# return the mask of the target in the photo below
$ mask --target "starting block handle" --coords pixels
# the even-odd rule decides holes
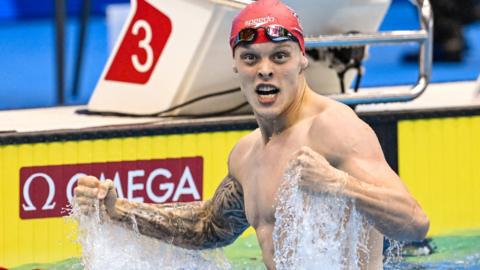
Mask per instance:
[[[429,0],[417,0],[416,6],[417,6],[420,19],[420,30],[416,31],[395,31],[375,33],[363,33],[347,35],[337,35],[329,38],[323,37],[309,41],[320,47],[327,46],[349,46],[375,44],[417,43],[419,43],[419,49],[418,78],[416,84],[409,89],[403,90],[376,90],[362,91],[355,93],[347,93],[339,95],[332,95],[331,97],[346,104],[366,104],[396,102],[404,102],[413,100],[422,94],[428,86],[431,77],[432,65],[433,35],[433,17]],[[323,38],[327,45],[319,44],[323,42]],[[308,43],[306,38],[306,45]]]
[[[361,33],[330,35],[322,35],[315,37],[309,37],[305,38],[305,47],[348,47],[365,45],[386,44],[411,43],[419,43],[419,61],[418,78],[416,84],[409,89],[403,90],[377,90],[360,91],[355,93],[348,93],[329,96],[343,103],[352,105],[359,104],[367,104],[393,102],[404,102],[413,100],[423,93],[428,85],[431,77],[432,63],[433,35],[433,17],[431,7],[429,0],[416,0],[415,4],[418,10],[420,25],[420,30],[412,31],[390,31],[370,33]],[[209,0],[216,3],[232,7],[240,8],[252,2],[251,0]]]

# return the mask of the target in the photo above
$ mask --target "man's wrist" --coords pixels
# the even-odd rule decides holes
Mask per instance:
[[[337,169],[336,169],[337,171],[336,172],[338,176],[337,179],[336,187],[334,189],[334,193],[337,194],[342,194],[346,186],[349,179],[349,174],[341,170]]]
[[[125,203],[121,201],[124,199],[117,198],[113,206],[109,207],[106,207],[106,211],[108,215],[111,219],[118,220],[122,219],[123,216],[125,216],[125,211],[122,211],[122,204],[124,204]]]

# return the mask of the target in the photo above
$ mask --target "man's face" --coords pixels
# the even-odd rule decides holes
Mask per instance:
[[[296,102],[300,102],[301,90],[299,86],[303,78],[303,69],[306,64],[304,57],[297,43],[290,41],[278,43],[269,42],[239,46],[235,49],[234,66],[237,70],[240,78],[242,91],[255,113],[261,116],[269,118],[274,118],[285,112]]]

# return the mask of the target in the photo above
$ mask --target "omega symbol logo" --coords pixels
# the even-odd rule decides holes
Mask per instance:
[[[38,210],[32,202],[30,195],[30,186],[34,179],[44,179],[48,184],[48,188],[49,190],[47,199],[41,209],[44,210],[49,210],[54,209],[56,204],[53,200],[55,195],[55,185],[53,179],[48,175],[44,173],[35,173],[30,176],[26,181],[23,190],[23,195],[25,202],[22,206],[25,211],[33,211]]]

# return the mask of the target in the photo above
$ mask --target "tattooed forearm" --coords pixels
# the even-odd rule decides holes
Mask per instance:
[[[125,200],[118,200],[116,206],[116,211],[119,215],[115,219],[131,225],[135,221],[140,233],[148,236],[157,238],[181,247],[192,249],[212,248],[224,246],[231,243],[249,226],[245,214],[244,208],[243,191],[239,182],[228,175],[222,182],[212,199],[204,202],[159,205],[151,204],[129,202]]]

